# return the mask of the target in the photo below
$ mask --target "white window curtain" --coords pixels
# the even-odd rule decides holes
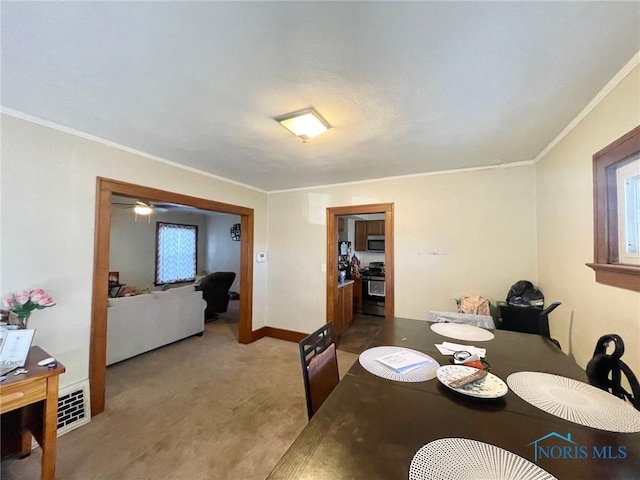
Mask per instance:
[[[197,264],[197,226],[166,223],[158,222],[157,231],[156,283],[160,284],[182,282],[195,280]]]

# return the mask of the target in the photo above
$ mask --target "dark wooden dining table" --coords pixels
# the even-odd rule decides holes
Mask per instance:
[[[276,480],[407,479],[412,458],[422,446],[440,438],[465,438],[491,444],[514,453],[534,463],[559,479],[640,479],[640,433],[617,433],[595,429],[564,420],[530,405],[510,390],[503,398],[491,400],[477,399],[459,394],[445,387],[436,379],[419,382],[400,382],[383,379],[368,372],[356,361],[275,467],[267,479]],[[495,338],[485,342],[467,342],[444,337],[431,331],[429,321],[395,318],[386,321],[368,347],[389,345],[402,346],[426,353],[442,365],[451,364],[451,357],[440,354],[435,344],[445,341],[487,348],[486,360],[491,364],[491,372],[505,381],[509,374],[521,371],[545,372],[587,382],[585,371],[546,338],[530,334],[498,330],[493,331]],[[587,448],[588,458],[560,439],[553,437],[545,441],[551,446],[556,446],[557,458],[535,458],[533,442],[553,432],[572,439],[578,446]]]

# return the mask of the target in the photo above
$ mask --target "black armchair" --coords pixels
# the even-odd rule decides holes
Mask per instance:
[[[498,302],[499,318],[496,327],[500,329],[540,335],[548,339],[552,342],[560,349],[562,348],[557,340],[550,337],[550,333],[548,315],[559,306],[562,302],[554,302],[545,309],[537,307],[513,306],[505,302]]]
[[[222,313],[227,311],[228,305],[230,299],[229,290],[235,279],[236,275],[234,272],[215,272],[204,277],[200,282],[200,285],[195,289],[203,292],[203,298],[207,304],[205,311],[205,320],[217,318],[217,313]]]

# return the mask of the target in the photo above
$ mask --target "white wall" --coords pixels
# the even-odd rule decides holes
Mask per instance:
[[[230,289],[239,293],[240,269],[240,242],[231,240],[230,229],[233,225],[240,222],[240,216],[232,215],[213,215],[208,218],[207,227],[207,235],[208,239],[206,261],[206,267],[207,273],[211,273],[219,271],[230,271],[236,273],[236,277]]]
[[[136,221],[132,208],[122,208],[115,206],[112,208],[110,250],[110,271],[118,271],[120,282],[129,286],[133,286],[140,290],[147,288],[156,289],[154,285],[155,277],[155,268],[156,222],[178,223],[198,226],[198,245],[197,274],[201,274],[206,268],[208,237],[207,222],[209,215],[202,213],[172,210],[165,212],[153,212],[149,222],[147,216],[138,216]]]
[[[320,267],[326,262],[326,207],[391,202],[395,203],[395,316],[425,319],[429,310],[454,310],[454,298],[464,293],[477,293],[492,300],[502,300],[513,283],[521,279],[536,280],[535,175],[534,165],[377,181],[341,186],[269,194],[268,238],[269,242],[268,325],[309,333],[325,321],[325,276]]]
[[[159,162],[90,140],[2,114],[1,140],[2,166],[1,186],[2,266],[0,274],[0,295],[4,296],[18,290],[42,287],[51,293],[57,302],[55,307],[36,312],[29,322],[37,330],[34,342],[62,361],[68,369],[61,379],[62,387],[88,378],[89,336],[90,332],[94,239],[96,177],[100,176],[255,209],[254,249],[266,250],[267,241],[266,230],[266,194]],[[267,263],[254,265],[253,329],[265,325]]]
[[[617,333],[623,337],[627,349],[623,359],[636,373],[640,375],[640,293],[596,283],[594,272],[584,264],[593,261],[593,204],[592,155],[624,134],[640,124],[640,70],[637,66],[587,117],[546,155],[537,164],[537,215],[538,231],[539,285],[548,301],[558,300],[564,302],[550,317],[551,334],[560,341],[565,351],[572,350],[579,364],[584,367],[593,354],[596,341],[605,333]],[[574,323],[570,334],[569,328],[572,318]]]

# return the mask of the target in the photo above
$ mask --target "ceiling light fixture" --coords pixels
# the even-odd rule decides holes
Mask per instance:
[[[304,142],[328,130],[332,126],[312,107],[286,114],[273,118],[284,127],[300,138]]]
[[[133,209],[134,213],[134,221],[137,222],[138,215],[147,217],[147,223],[150,223],[150,219],[154,209],[153,208],[150,203],[140,201],[136,201],[136,204]]]
[[[134,212],[139,215],[149,215],[153,212],[153,208],[149,206],[145,205],[136,205],[134,208]]]
[[[142,216],[147,218],[147,223],[150,223],[150,220],[153,209],[150,205],[147,205],[140,202],[137,202],[133,209],[134,213],[134,221],[137,222],[138,215]]]

